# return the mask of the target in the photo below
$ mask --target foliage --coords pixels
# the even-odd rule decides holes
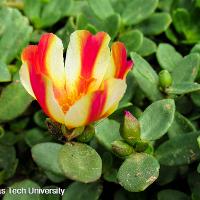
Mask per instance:
[[[199,0],[87,0],[0,0],[0,180],[1,188],[11,187],[16,188],[61,188],[66,189],[63,196],[55,195],[30,195],[26,194],[18,196],[6,193],[3,200],[18,199],[49,199],[54,200],[81,199],[88,199],[92,200],[105,199],[171,200],[188,199],[196,200],[200,199],[200,126],[198,122],[200,117],[200,5]],[[63,141],[63,135],[55,131],[60,125],[53,127],[50,121],[48,125],[51,129],[51,134],[47,129],[45,121],[46,117],[36,102],[26,92],[20,83],[18,71],[21,65],[20,55],[22,50],[28,43],[35,44],[39,41],[41,35],[46,32],[53,32],[63,40],[65,51],[68,43],[70,34],[77,29],[86,29],[94,34],[99,31],[106,31],[111,37],[112,41],[118,40],[124,42],[128,51],[128,55],[134,62],[134,69],[128,74],[127,83],[127,90],[117,109],[109,118],[98,121],[80,135],[80,130],[75,130],[69,138],[80,136],[72,141]],[[124,110],[129,111],[135,118],[137,125],[132,127],[124,118]],[[135,131],[134,140],[130,142],[131,128]],[[130,131],[125,134],[121,131]]]

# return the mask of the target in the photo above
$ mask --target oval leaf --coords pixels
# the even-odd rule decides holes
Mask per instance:
[[[59,166],[58,161],[58,156],[59,152],[63,145],[61,145],[56,143],[52,143],[48,142],[50,143],[43,143],[35,145],[31,150],[32,154],[32,156],[35,162],[41,167],[45,170],[50,171],[54,173],[59,175],[63,175],[63,173]]]
[[[170,99],[164,99],[166,100],[162,100],[155,102],[146,108],[142,115],[139,119],[141,127],[141,138],[144,140],[154,140],[158,139],[163,136],[171,125],[173,121],[174,117],[175,107],[174,100]]]
[[[64,194],[62,198],[62,200],[70,200],[74,199],[75,196],[76,198],[76,200],[81,200],[85,199],[90,200],[98,200],[102,191],[103,188],[102,187],[99,183],[91,183],[87,184],[78,182],[74,182],[66,189]]]
[[[127,190],[131,192],[136,192],[143,191],[157,179],[159,174],[159,169],[160,167],[158,161],[152,156],[148,154],[142,153],[136,153],[138,154],[134,154],[129,158],[125,160],[119,169],[118,174],[119,183]]]
[[[189,164],[200,158],[200,153],[197,141],[198,134],[196,133],[187,133],[189,134],[179,135],[178,135],[167,141],[159,146],[155,153],[158,159],[161,164],[169,166],[173,166],[180,165]]]
[[[96,151],[88,145],[80,143],[66,143],[61,149],[59,155],[59,163],[66,177],[70,178],[70,179],[86,183],[95,181],[100,178],[102,169],[102,162],[100,157]]]

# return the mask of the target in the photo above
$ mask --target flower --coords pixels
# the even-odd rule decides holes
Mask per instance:
[[[100,32],[94,35],[85,30],[80,30],[72,33],[70,37],[70,41],[68,46],[64,66],[63,55],[63,46],[61,41],[56,35],[49,33],[42,35],[38,45],[30,45],[24,49],[21,56],[22,60],[22,65],[20,71],[20,78],[23,85],[27,92],[37,100],[45,113],[52,119],[58,122],[66,125],[69,129],[85,125],[106,117],[115,111],[121,98],[123,97],[126,89],[126,83],[125,79],[128,72],[131,68],[133,64],[132,60],[127,60],[127,54],[124,44],[120,42],[113,42],[110,52],[109,45],[110,38],[108,34],[104,32]]]

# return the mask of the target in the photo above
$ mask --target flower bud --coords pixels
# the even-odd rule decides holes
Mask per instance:
[[[172,85],[172,78],[170,73],[166,70],[162,70],[161,72],[160,70],[159,77],[159,84],[163,89],[167,88]]]
[[[130,112],[126,111],[125,110],[125,114],[123,123],[121,124],[120,131],[121,137],[127,142],[132,145],[134,145],[136,141],[140,140],[140,126],[139,122]]]
[[[133,147],[128,144],[125,142],[121,140],[117,140],[113,142],[112,145],[112,151],[117,155],[121,157],[124,157],[129,155],[133,153]]]
[[[78,141],[81,142],[87,143],[88,142],[93,138],[95,134],[95,130],[94,126],[90,125],[88,125],[80,136],[78,137],[77,138]]]

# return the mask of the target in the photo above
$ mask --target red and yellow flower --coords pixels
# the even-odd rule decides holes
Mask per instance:
[[[63,46],[61,40],[55,35],[51,33],[44,34],[41,38],[38,45],[30,45],[23,50],[22,55],[22,65],[20,71],[20,78],[23,85],[30,95],[32,95],[39,103],[43,110],[49,117],[58,122],[66,125],[66,127],[71,128],[82,126],[106,117],[115,111],[121,98],[123,97],[126,89],[126,83],[125,79],[128,72],[132,68],[133,62],[127,59],[127,54],[124,44],[120,42],[113,43],[110,51],[109,46],[110,36],[104,32],[100,32],[94,35],[87,31],[82,30],[71,33],[70,41],[67,49],[65,65],[63,59]]]

